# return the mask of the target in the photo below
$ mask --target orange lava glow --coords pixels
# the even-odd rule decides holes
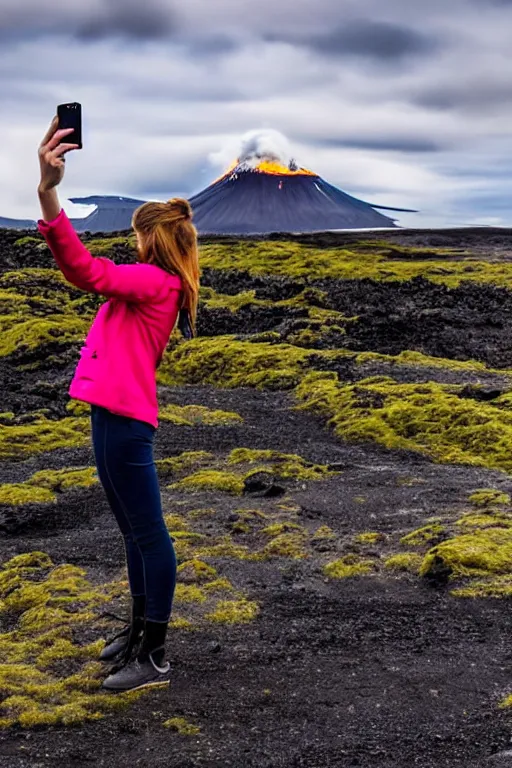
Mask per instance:
[[[276,162],[267,161],[263,161],[255,167],[254,171],[257,172],[275,175],[285,175],[289,176],[306,175],[316,176],[316,173],[304,168],[298,168],[295,170],[291,170],[287,167]]]
[[[254,167],[242,168],[241,172],[248,172],[260,173],[279,176],[317,176],[314,172],[304,168],[291,169],[286,166],[274,161],[262,160],[259,164]],[[239,165],[239,160],[236,160],[222,175],[215,180],[216,181],[232,176],[236,172]]]

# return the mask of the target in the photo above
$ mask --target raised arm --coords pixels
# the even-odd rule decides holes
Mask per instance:
[[[158,267],[148,264],[116,265],[111,260],[100,257],[93,257],[80,240],[66,214],[62,209],[53,221],[38,221],[38,228],[45,238],[59,267],[67,280],[83,290],[134,302],[141,302],[155,299],[166,285],[169,289],[169,280],[164,280],[164,274]],[[179,290],[181,286],[180,278],[175,277],[176,285],[172,286]]]
[[[39,157],[41,169],[41,179],[38,190],[43,219],[38,222],[39,231],[44,235],[57,263],[64,275],[71,283],[84,290],[130,301],[146,301],[156,298],[164,287],[163,275],[159,268],[148,264],[118,265],[105,258],[94,258],[80,240],[67,216],[61,208],[56,188],[64,176],[65,162],[64,155],[77,146],[58,142],[68,134],[70,130],[58,130],[58,121],[55,117],[39,149]],[[177,276],[175,289],[180,290],[181,282]]]

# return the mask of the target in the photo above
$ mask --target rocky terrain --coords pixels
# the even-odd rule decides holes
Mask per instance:
[[[159,372],[161,423],[155,447],[166,518],[179,558],[179,583],[168,647],[173,673],[171,686],[124,696],[104,695],[99,688],[104,670],[96,659],[106,637],[118,628],[128,606],[122,544],[96,478],[91,451],[87,407],[69,401],[67,391],[82,340],[101,301],[64,283],[41,239],[31,233],[0,231],[0,376],[0,768],[100,767],[253,768],[480,768],[512,765],[512,677],[509,610],[512,591],[512,236],[500,230],[396,232],[387,233],[206,240],[201,244],[202,282],[198,338],[186,343],[175,333]],[[126,263],[134,258],[132,237],[122,232],[106,238],[83,237],[93,253]]]

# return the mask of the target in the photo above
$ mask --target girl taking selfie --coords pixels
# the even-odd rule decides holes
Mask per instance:
[[[135,211],[132,222],[138,244],[138,262],[131,265],[117,265],[108,259],[92,257],[80,240],[60,204],[56,190],[64,175],[65,155],[80,146],[65,141],[73,129],[61,129],[55,117],[39,149],[41,178],[38,190],[42,213],[38,226],[65,278],[80,289],[105,296],[107,300],[101,307],[87,337],[70,389],[70,397],[91,404],[92,438],[98,474],[110,507],[124,538],[129,583],[132,600],[131,622],[105,646],[100,659],[115,663],[103,685],[107,690],[124,691],[161,683],[169,680],[170,666],[165,660],[165,638],[171,611],[176,575],[176,559],[173,545],[163,520],[160,493],[153,455],[153,443],[158,422],[156,371],[176,322],[187,338],[194,334],[199,285],[197,237],[189,204],[185,199],[173,199],[166,203],[147,202]]]

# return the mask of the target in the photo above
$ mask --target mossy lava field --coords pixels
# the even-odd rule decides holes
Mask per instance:
[[[202,285],[197,339],[186,342],[175,332],[158,373],[161,420],[155,446],[165,517],[178,554],[179,580],[167,646],[173,675],[170,686],[124,695],[107,695],[99,688],[106,671],[96,660],[107,636],[118,630],[129,609],[123,545],[94,472],[87,406],[69,400],[67,391],[83,339],[102,300],[66,284],[41,238],[28,233],[0,231],[0,768],[126,768],[335,768],[480,768],[512,765],[512,476],[512,234],[495,230],[389,233],[202,240]],[[125,263],[134,259],[134,239],[124,233],[109,237],[83,237],[93,253]]]

